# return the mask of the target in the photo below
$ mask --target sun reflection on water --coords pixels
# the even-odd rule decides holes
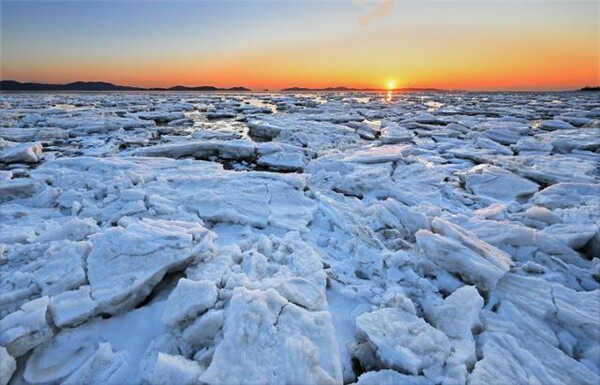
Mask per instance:
[[[388,90],[386,94],[386,96],[385,100],[388,102],[392,102],[393,96],[393,92],[392,90]]]

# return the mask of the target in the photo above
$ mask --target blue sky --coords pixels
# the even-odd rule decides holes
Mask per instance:
[[[405,1],[384,0],[362,1],[103,1],[1,1],[1,42],[2,77],[26,81],[64,82],[76,80],[103,80],[136,85],[161,86],[184,82],[189,84],[244,85],[261,88],[295,85],[313,86],[324,85],[377,86],[393,78],[399,86],[432,86],[481,89],[566,89],[582,83],[598,83],[599,1]]]

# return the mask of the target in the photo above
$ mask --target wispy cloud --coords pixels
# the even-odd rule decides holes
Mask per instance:
[[[369,24],[375,20],[385,17],[390,14],[395,4],[395,0],[381,0],[377,1],[361,0],[355,0],[355,3],[362,6],[364,5],[366,9],[365,13],[358,17],[358,22],[363,25]]]

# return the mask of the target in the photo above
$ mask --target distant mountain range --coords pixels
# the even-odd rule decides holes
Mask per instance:
[[[319,92],[323,91],[346,92],[358,91],[363,92],[367,91],[376,92],[389,91],[388,89],[366,88],[360,88],[338,87],[316,88],[292,87],[291,88],[287,88],[280,90],[286,92]],[[397,88],[392,91],[418,91],[441,92],[445,91],[447,90],[432,88],[418,88],[411,87],[407,88]]]
[[[12,80],[0,80],[0,91],[172,91],[176,92],[195,91],[209,92],[214,91],[224,91],[247,92],[251,89],[240,86],[228,88],[220,88],[212,86],[186,86],[178,85],[167,88],[156,87],[148,88],[117,85],[107,82],[94,81],[96,82],[80,81],[64,84],[52,84],[28,82],[24,83]],[[285,88],[280,91],[287,92],[385,92],[390,90],[385,89],[371,88],[355,88],[340,86],[338,87],[315,88],[297,87]],[[449,90],[433,88],[421,88],[410,87],[406,88],[397,88],[392,91],[417,92],[444,92]],[[599,91],[600,87],[595,87],[587,86],[580,89],[582,91]]]
[[[2,80],[0,83],[0,91],[235,91],[239,92],[250,91],[250,89],[243,87],[219,88],[212,86],[197,86],[191,87],[178,85],[170,88],[147,88],[117,85],[106,82],[89,82],[79,81],[66,84],[23,83],[11,80]]]

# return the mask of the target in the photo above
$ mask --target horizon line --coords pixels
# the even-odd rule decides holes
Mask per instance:
[[[567,92],[580,91],[586,88],[598,88],[600,85],[583,85],[578,88],[534,89],[536,88],[526,89],[479,89],[457,88],[450,89],[431,86],[420,87],[418,86],[394,87],[389,89],[384,87],[365,87],[335,86],[313,87],[296,85],[277,89],[270,89],[266,87],[250,88],[242,85],[238,85],[229,87],[210,84],[194,85],[175,84],[168,86],[133,86],[114,83],[104,80],[76,80],[63,83],[54,83],[35,81],[23,81],[12,79],[0,79],[0,82],[15,82],[21,84],[33,84],[47,86],[65,86],[77,83],[101,83],[117,87],[130,88],[133,90],[110,90],[105,92],[149,91],[177,91],[172,89],[177,87],[190,88],[214,88],[218,91],[242,92],[234,89],[239,88],[245,88],[244,92],[309,92],[313,91],[320,92],[345,92],[344,88],[348,92],[379,92],[420,90],[424,91],[439,92],[481,92],[485,93],[490,92]],[[17,92],[21,90],[5,90],[0,87],[0,92]],[[45,92],[53,90],[30,90],[30,92]],[[86,90],[82,90],[78,92],[86,92]],[[71,91],[76,92],[79,90],[72,90]]]

